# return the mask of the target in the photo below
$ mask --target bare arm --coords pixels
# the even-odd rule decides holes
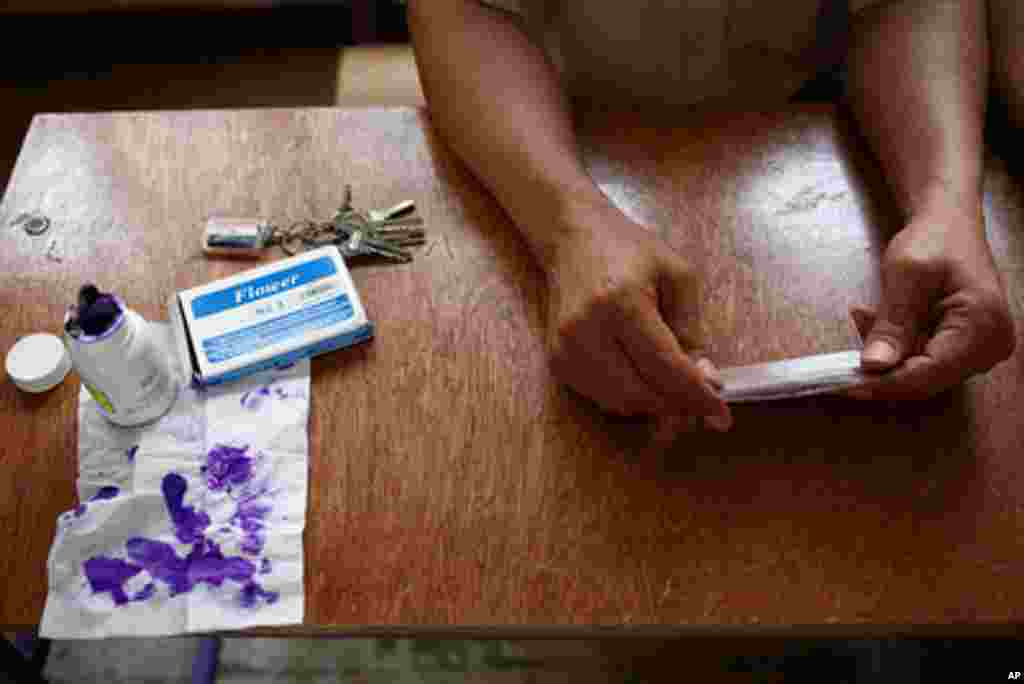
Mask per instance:
[[[874,393],[888,398],[919,398],[949,388],[974,373],[986,371],[1012,353],[1014,336],[1002,284],[987,243],[981,206],[982,184],[983,123],[988,81],[986,10],[984,0],[892,0],[864,10],[854,23],[849,101],[877,155],[905,219],[905,227],[891,239],[883,263],[883,302],[865,349],[864,365],[878,370],[895,369]]]
[[[923,210],[929,202],[956,196],[964,205],[979,201],[981,189],[982,132],[988,80],[988,56],[985,5],[983,0],[890,0],[865,9],[855,20],[853,49],[851,55],[851,104],[884,168],[901,208],[908,216]]]
[[[555,70],[539,47],[532,44],[517,20],[502,12],[484,7],[474,0],[413,0],[408,14],[419,70],[434,123],[448,142],[505,208],[546,274],[549,290],[548,350],[555,372],[570,385],[605,408],[622,413],[713,416],[708,423],[725,430],[731,421],[729,412],[709,384],[715,371],[701,355],[699,286],[681,258],[615,209],[591,180],[580,160],[568,105]]]
[[[579,160],[569,108],[554,69],[540,48],[530,43],[517,18],[470,0],[411,1],[409,19],[423,86],[435,124],[446,134],[447,141],[488,187],[522,231],[536,257],[545,265],[566,226],[554,224],[551,219],[585,207],[608,205],[606,199],[591,180]]]

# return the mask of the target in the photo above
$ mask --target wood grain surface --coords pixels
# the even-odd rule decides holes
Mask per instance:
[[[411,265],[355,267],[354,278],[379,332],[373,343],[318,358],[313,364],[309,506],[305,536],[307,610],[303,628],[262,633],[530,636],[630,633],[634,630],[796,630],[899,631],[903,628],[1014,631],[1024,618],[1024,400],[1022,355],[933,401],[893,406],[820,398],[737,407],[731,434],[682,433],[667,446],[644,421],[610,418],[554,381],[543,357],[543,283],[503,211],[443,145],[423,111],[311,109],[46,115],[35,118],[0,209],[0,348],[33,331],[55,331],[80,282],[91,281],[119,292],[144,316],[161,320],[169,293],[239,271],[246,263],[203,258],[199,246],[204,216],[217,210],[284,221],[332,215],[346,182],[354,184],[356,206],[376,207],[411,197],[425,218],[430,239]],[[630,115],[592,113],[580,124],[585,154],[594,178],[626,213],[685,253],[703,277],[713,357],[726,366],[853,347],[848,306],[877,303],[879,253],[897,224],[879,172],[860,141],[829,106],[770,113],[714,115],[657,127]],[[46,560],[58,514],[75,505],[77,378],[42,396],[23,395],[5,378],[0,390],[0,627],[37,624],[46,594]],[[990,234],[1018,323],[1024,311],[1024,193],[1000,162],[991,159],[985,206]],[[8,224],[24,211],[41,211],[54,221],[50,233],[34,239]],[[52,239],[59,262],[45,256]]]

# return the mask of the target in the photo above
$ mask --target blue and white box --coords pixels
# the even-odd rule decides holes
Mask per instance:
[[[298,360],[366,341],[373,337],[373,325],[368,319],[343,258],[335,246],[327,246],[207,284],[178,292],[171,301],[170,316],[182,365],[199,385],[216,385],[277,366],[285,366]]]

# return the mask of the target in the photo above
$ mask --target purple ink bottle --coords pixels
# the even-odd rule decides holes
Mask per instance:
[[[101,413],[115,425],[131,426],[153,421],[166,413],[178,397],[179,384],[172,371],[169,356],[154,337],[152,327],[143,317],[126,307],[121,299],[112,294],[102,293],[91,283],[80,288],[77,306],[71,307],[65,318],[65,337],[74,367],[86,388],[99,405]]]

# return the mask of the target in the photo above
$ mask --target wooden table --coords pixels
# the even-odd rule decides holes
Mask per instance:
[[[203,218],[214,209],[284,220],[329,216],[340,203],[343,183],[354,183],[356,205],[368,207],[414,198],[431,235],[410,266],[358,266],[353,275],[379,331],[375,342],[314,360],[304,625],[297,629],[255,631],[268,634],[457,635],[522,637],[657,634],[771,634],[1016,633],[1024,617],[1024,354],[934,401],[894,406],[822,398],[738,407],[731,434],[682,434],[669,450],[653,446],[649,424],[608,417],[553,381],[542,349],[544,293],[539,275],[501,209],[444,145],[419,111],[309,109],[37,116],[0,209],[0,346],[5,352],[21,334],[58,329],[64,309],[83,280],[117,290],[148,318],[163,318],[169,292],[233,273],[246,264],[205,259],[198,250]],[[647,125],[630,115],[589,115],[581,133],[592,174],[622,210],[687,254],[708,285],[707,313],[715,359],[726,366],[850,348],[855,340],[845,312],[852,304],[877,302],[879,255],[896,222],[877,169],[858,140],[828,106],[782,112],[699,119],[669,127]],[[75,504],[77,378],[47,394],[32,397],[0,382],[0,578],[0,628],[35,626],[45,603],[46,561],[57,515]],[[989,161],[986,209],[990,234],[1018,322],[1024,309],[1024,195],[999,161]],[[35,239],[7,225],[22,211],[41,211],[54,221],[49,234]],[[52,239],[60,262],[45,256]]]

